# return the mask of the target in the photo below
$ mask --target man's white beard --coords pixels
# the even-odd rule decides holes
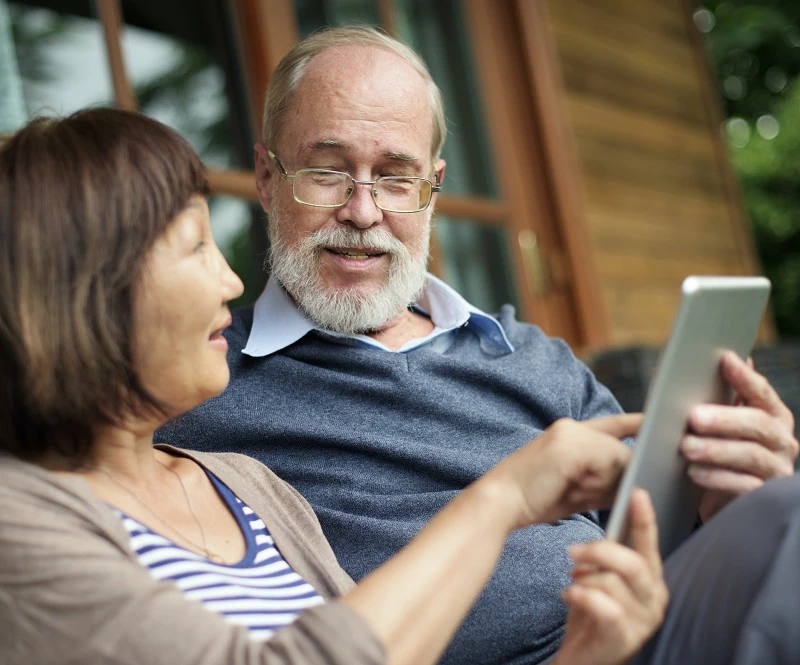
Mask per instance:
[[[284,242],[282,230],[284,220],[272,210],[269,227],[270,242],[269,261],[271,274],[283,287],[310,319],[325,329],[343,334],[367,333],[379,329],[396,317],[419,297],[424,287],[430,236],[430,223],[419,247],[413,253],[401,242],[382,227],[371,227],[363,231],[352,227],[321,228],[294,247],[290,247]],[[350,248],[367,248],[388,254],[390,261],[384,285],[373,293],[361,293],[358,288],[337,289],[324,286],[320,275],[322,256],[325,247]]]

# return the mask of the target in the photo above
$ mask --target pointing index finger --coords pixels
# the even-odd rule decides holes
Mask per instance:
[[[585,425],[594,430],[614,437],[620,439],[637,434],[643,420],[643,415],[640,413],[625,413],[584,421]]]

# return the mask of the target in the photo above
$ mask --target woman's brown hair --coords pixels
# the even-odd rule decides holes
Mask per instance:
[[[145,116],[120,110],[92,108],[61,119],[36,118],[0,147],[0,450],[31,461],[53,453],[78,466],[85,461],[92,446],[92,431],[97,425],[117,423],[123,414],[146,407],[160,407],[139,383],[131,358],[131,325],[132,295],[144,260],[153,243],[193,195],[209,193],[203,164],[186,141],[167,127]]]

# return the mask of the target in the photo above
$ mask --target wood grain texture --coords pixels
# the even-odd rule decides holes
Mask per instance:
[[[668,335],[678,303],[680,282],[688,274],[750,274],[758,272],[740,202],[731,194],[729,166],[719,158],[722,150],[718,118],[713,117],[705,87],[710,84],[688,14],[689,4],[676,0],[547,0],[549,26],[557,51],[565,89],[567,115],[579,160],[586,222],[597,255],[598,277],[610,322],[612,344],[663,343]]]

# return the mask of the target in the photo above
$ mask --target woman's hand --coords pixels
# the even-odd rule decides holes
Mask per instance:
[[[638,415],[619,415],[581,423],[565,420],[556,422],[542,434],[507,458],[456,496],[411,542],[389,561],[362,580],[339,601],[360,614],[384,646],[387,661],[395,665],[409,664],[418,665],[437,662],[450,639],[490,577],[510,532],[533,523],[550,522],[573,513],[610,504],[631,451],[618,439],[636,433],[641,419]]]
[[[639,650],[662,622],[668,599],[668,592],[664,582],[657,540],[657,531],[654,510],[646,492],[637,489],[632,496],[630,506],[631,548],[606,540],[570,547],[570,554],[574,561],[573,584],[563,591],[563,597],[569,608],[565,639],[555,661],[557,665],[609,665],[625,662]]]
[[[557,421],[538,437],[501,462],[475,484],[490,494],[494,499],[505,503],[510,530],[538,523],[551,522],[571,514],[608,506],[612,503],[620,477],[632,453],[620,440],[637,432],[642,419],[641,414],[621,414],[614,416],[581,422],[564,419]]]

